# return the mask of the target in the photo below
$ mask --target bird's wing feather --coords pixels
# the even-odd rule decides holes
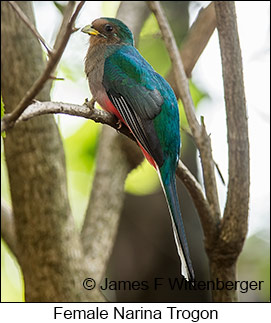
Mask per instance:
[[[163,154],[161,146],[155,130],[153,120],[161,111],[161,107],[164,101],[159,91],[154,84],[158,82],[155,80],[156,74],[151,67],[133,47],[126,46],[125,51],[119,50],[105,60],[103,82],[105,88],[109,98],[124,120],[133,133],[136,138],[143,147],[154,159],[160,167],[163,163]]]

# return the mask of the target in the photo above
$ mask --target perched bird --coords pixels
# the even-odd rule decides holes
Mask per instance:
[[[150,64],[145,60],[134,46],[133,35],[127,26],[118,19],[108,18],[100,18],[93,21],[91,25],[85,26],[81,31],[90,35],[90,44],[85,61],[85,71],[93,97],[103,109],[113,114],[130,129],[144,155],[157,171],[166,197],[172,222],[175,239],[182,266],[182,274],[189,280],[194,280],[194,273],[190,257],[177,195],[175,174],[180,150],[180,136],[178,104],[173,90],[163,77],[156,73]]]

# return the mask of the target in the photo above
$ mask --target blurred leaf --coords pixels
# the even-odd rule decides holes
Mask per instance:
[[[97,145],[98,135],[99,137],[100,126],[92,121],[86,121],[79,130],[69,137],[64,140],[64,146],[66,158],[67,168],[68,187],[71,206],[77,227],[80,227],[83,220],[84,212],[86,208],[94,174],[96,157]]]
[[[139,44],[138,48],[141,54],[153,67],[157,72],[163,76],[167,73],[171,65],[169,57],[165,46],[160,33],[159,27],[155,18],[153,14],[149,16],[142,29],[140,36]]]
[[[270,249],[269,232],[264,231],[258,232],[258,233],[248,238],[245,243],[244,248],[240,256],[238,263],[238,272],[242,272],[242,280],[255,281],[264,281],[261,290],[252,290],[247,293],[240,293],[240,301],[263,302],[270,301]],[[265,241],[264,236],[268,236]]]
[[[162,1],[161,3],[174,35],[178,48],[185,37],[187,33],[189,25],[189,16],[188,11],[189,1]]]
[[[63,16],[63,14],[65,9],[68,2],[69,1],[53,1],[53,2],[55,6],[60,12]]]
[[[199,103],[202,99],[207,97],[208,95],[207,93],[200,90],[195,84],[192,80],[189,80],[189,85],[191,96],[195,107],[196,109]],[[185,112],[181,100],[178,100],[179,109],[180,115],[180,119],[181,127],[189,129],[189,128]]]
[[[2,95],[1,98],[1,120],[2,118],[3,117],[5,112],[4,105],[2,98]]]
[[[11,205],[11,198],[10,194],[9,181],[7,168],[6,163],[4,158],[4,154],[2,151],[1,156],[1,198],[3,198],[7,203]],[[3,145],[2,141],[1,143],[1,147]],[[3,149],[0,150],[3,151]]]
[[[100,125],[95,123],[92,121],[86,121],[83,125],[79,130],[69,137],[65,139],[64,145],[66,156],[67,164],[69,170],[78,171],[89,173],[93,170],[94,163],[96,155],[97,147],[97,141],[100,129]]]
[[[148,160],[144,160],[140,165],[129,174],[126,180],[125,186],[125,190],[130,193],[132,194],[139,195],[144,195],[153,193],[159,186],[159,179],[157,174],[155,170],[147,161]]]
[[[207,93],[200,90],[192,80],[189,80],[189,85],[190,91],[193,101],[195,107],[197,108],[197,107],[199,103],[202,99],[207,97],[208,95]]]
[[[1,119],[2,119],[5,113],[4,102],[3,104],[2,95],[1,98]],[[1,132],[1,134],[4,139],[6,135],[4,131],[2,134]]]
[[[103,1],[102,4],[102,12],[104,17],[115,17],[121,1]]]
[[[69,64],[71,63],[67,60],[69,59],[63,59],[60,64],[58,73],[57,74],[58,77],[64,77],[64,79],[68,79],[74,82],[75,82],[82,77],[82,66],[81,62],[73,62],[73,64]]]
[[[161,39],[161,35],[158,23],[153,13],[152,13],[145,22],[143,27],[140,33],[140,38],[147,36],[155,35],[156,33]]]
[[[15,258],[7,246],[5,242],[1,238],[1,302],[24,302],[24,283],[22,273],[20,267]]]

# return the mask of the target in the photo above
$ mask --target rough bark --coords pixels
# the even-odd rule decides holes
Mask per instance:
[[[93,277],[100,281],[105,270],[113,248],[124,197],[123,184],[129,170],[137,165],[142,157],[136,145],[125,138],[119,138],[115,130],[104,128],[100,140],[97,170],[81,236],[75,229],[67,195],[65,161],[61,140],[53,116],[37,116],[26,122],[21,122],[9,131],[4,143],[9,176],[13,209],[12,213],[4,207],[3,223],[7,225],[6,240],[21,264],[25,280],[26,301],[91,301],[103,300],[96,290],[92,293],[84,291],[81,284],[84,278]],[[236,281],[236,263],[243,246],[247,231],[249,192],[249,148],[247,122],[242,70],[242,62],[236,20],[234,2],[216,2],[215,5],[221,51],[227,118],[229,153],[229,178],[227,202],[222,220],[219,216],[219,208],[214,178],[209,182],[211,176],[205,176],[206,198],[193,177],[183,168],[181,175],[196,203],[200,216],[206,239],[206,248],[210,263],[211,280]],[[7,113],[11,112],[44,69],[40,45],[27,28],[16,16],[7,3],[1,2],[2,27],[1,32],[1,63],[2,93]],[[135,12],[138,2],[124,1],[119,9],[118,18],[126,22],[137,37],[144,21],[148,15],[145,5]],[[213,291],[213,301],[237,301],[236,290]],[[33,16],[30,2],[17,2],[32,22]],[[207,136],[204,123],[200,126],[195,119],[195,131],[200,137]],[[207,153],[201,150],[201,157],[205,156],[213,170],[213,162],[209,140]],[[37,98],[43,101],[49,101],[49,82]],[[127,11],[136,13],[132,22],[128,20]],[[213,30],[213,24],[209,24],[208,31]],[[102,190],[104,195],[100,196]]]
[[[91,259],[90,263],[91,265],[90,271],[97,281],[101,280],[106,269],[115,241],[119,221],[124,200],[124,182],[130,170],[138,165],[144,159],[137,145],[130,140],[122,136],[120,137],[117,132],[112,129],[107,127],[103,127],[101,137],[99,143],[99,148],[97,166],[93,183],[93,187],[89,201],[81,236],[85,254],[87,258]],[[125,22],[133,32],[136,39],[148,14],[147,6],[134,1],[123,1],[120,6],[116,17]],[[134,12],[132,21],[128,20],[127,12]]]
[[[229,157],[229,176],[226,206],[219,230],[219,236],[211,248],[207,250],[210,259],[211,279],[236,280],[236,263],[239,255],[243,247],[247,232],[248,220],[249,196],[250,179],[249,170],[249,146],[246,104],[243,77],[241,51],[240,47],[234,2],[230,1],[223,2],[218,0],[215,5],[222,61],[222,65],[227,121],[227,133]],[[214,301],[237,301],[237,291],[225,291],[216,291],[213,295]]]
[[[97,167],[92,187],[93,187],[87,210],[85,219],[81,235],[85,254],[90,264],[90,277],[94,277],[97,282],[103,278],[108,260],[111,254],[118,228],[119,218],[120,218],[124,197],[124,182],[130,170],[129,164],[126,158],[126,154],[120,144],[119,135],[109,127],[104,127],[100,139],[99,149],[97,159]]]
[[[88,273],[81,246],[79,236],[75,229],[67,194],[65,158],[60,136],[53,116],[41,116],[21,124],[11,130],[4,140],[5,154],[9,177],[17,245],[16,253],[23,272],[25,284],[25,301],[86,301],[102,299],[91,293],[85,291],[82,287],[82,282]],[[11,112],[42,72],[45,66],[39,42],[17,16],[7,2],[1,2],[1,72],[3,101],[7,112]],[[34,19],[31,2],[16,2],[33,23]],[[47,84],[38,96],[38,100],[49,100],[49,88]]]
[[[220,211],[214,173],[214,162],[212,156],[211,142],[205,128],[204,119],[200,126],[195,115],[181,58],[166,18],[158,2],[150,0],[149,5],[156,16],[164,39],[172,61],[176,83],[181,98],[183,102],[188,122],[193,136],[199,150],[203,169],[204,185],[206,193],[206,200],[202,207],[197,207],[205,236],[205,246],[209,259],[211,280],[220,280],[224,282],[236,280],[236,263],[243,246],[247,231],[249,196],[249,150],[248,129],[242,67],[242,62],[234,2],[230,1],[223,2],[219,1],[215,2],[216,17],[222,58],[222,64],[227,121],[227,133],[229,152],[229,176],[226,206],[224,211],[223,218],[220,217]],[[234,288],[230,290],[225,289],[213,291],[213,300],[232,302],[237,300],[237,292]]]

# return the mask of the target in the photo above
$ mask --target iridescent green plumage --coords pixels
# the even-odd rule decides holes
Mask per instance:
[[[175,175],[180,149],[180,136],[178,104],[174,92],[164,78],[154,71],[151,65],[144,59],[133,45],[133,37],[127,26],[117,19],[109,18],[101,18],[93,22],[93,28],[99,32],[91,33],[97,37],[101,37],[101,41],[96,41],[95,46],[101,46],[103,58],[102,76],[97,78],[99,91],[92,86],[98,101],[104,109],[112,112],[127,125],[135,137],[146,157],[157,170],[164,190],[172,220],[173,228],[178,250],[182,263],[182,271],[187,279],[194,280],[194,274],[190,258],[177,196]],[[99,67],[90,68],[86,65],[86,72]],[[87,56],[89,62],[91,57]],[[92,78],[90,84],[94,83]],[[91,75],[88,75],[90,81]]]

